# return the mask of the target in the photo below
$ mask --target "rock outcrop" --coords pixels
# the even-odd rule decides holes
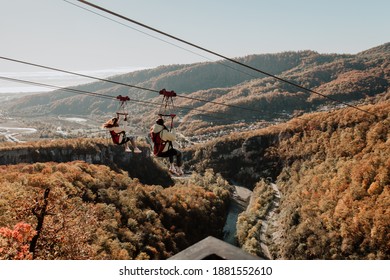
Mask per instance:
[[[130,177],[137,178],[144,184],[156,184],[164,186],[173,185],[173,181],[164,169],[160,167],[150,155],[150,150],[146,147],[141,147],[142,151],[140,154],[126,153],[122,146],[106,145],[100,143],[96,143],[91,146],[83,148],[74,148],[65,145],[49,146],[36,146],[30,147],[23,145],[0,149],[0,165],[5,165],[23,163],[48,162],[67,162],[79,160],[89,163],[106,165],[115,170],[121,169],[127,171]]]

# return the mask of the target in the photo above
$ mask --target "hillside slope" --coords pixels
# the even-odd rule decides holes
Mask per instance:
[[[262,255],[260,233],[272,196],[272,187],[265,182],[272,179],[278,187],[281,194],[278,209],[272,219],[272,223],[267,230],[267,243],[272,257],[279,259],[388,259],[390,255],[390,241],[388,231],[390,224],[389,200],[390,182],[390,101],[384,101],[377,104],[361,107],[377,115],[377,118],[351,108],[331,112],[305,115],[286,123],[247,133],[236,133],[192,149],[187,156],[189,165],[200,171],[210,167],[230,180],[252,188],[257,196],[252,198],[254,204],[240,218],[237,227],[240,245],[250,252]]]
[[[248,69],[244,69],[225,61],[166,66],[131,73],[110,78],[117,81],[157,90],[166,88],[186,97],[201,99],[250,108],[257,112],[205,103],[193,99],[175,98],[182,131],[190,135],[200,134],[204,128],[222,125],[235,125],[235,123],[244,122],[248,125],[263,120],[287,119],[293,114],[318,110],[326,106],[340,105],[318,95],[308,93],[294,87]],[[354,55],[320,54],[312,51],[286,52],[277,54],[253,55],[236,59],[239,61],[319,92],[332,98],[345,102],[362,102],[365,98],[385,93],[390,84],[390,43]],[[57,91],[14,100],[7,104],[9,113],[25,116],[51,114],[99,115],[115,111],[117,107],[115,101]],[[147,105],[137,102],[131,102],[130,110],[133,122],[144,122],[148,127],[159,106],[160,98],[156,93],[103,82],[97,82],[80,86],[76,89],[114,96],[127,95],[134,99],[157,103]],[[206,110],[206,115],[198,110]]]
[[[100,164],[94,164],[78,160],[66,162],[43,162],[0,165],[0,260],[19,259],[61,260],[100,259],[112,260],[123,259],[166,259],[193,244],[208,236],[221,237],[230,196],[228,184],[218,176],[209,172],[206,179],[195,174],[188,182],[164,188],[160,186],[141,184],[137,178],[130,178],[127,172]],[[143,176],[153,176],[158,168],[144,170]],[[23,156],[20,149],[11,149],[13,157]],[[79,149],[78,154],[82,157],[89,147]],[[41,160],[54,155],[42,155]],[[59,148],[62,143],[56,143]],[[42,146],[40,151],[44,154]],[[62,160],[67,160],[65,155]]]

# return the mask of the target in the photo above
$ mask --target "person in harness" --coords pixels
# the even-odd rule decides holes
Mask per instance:
[[[157,122],[151,127],[150,134],[154,145],[153,148],[153,154],[158,157],[168,157],[170,164],[169,171],[174,174],[180,176],[184,174],[181,167],[182,165],[182,153],[177,149],[173,148],[172,142],[176,140],[174,128],[171,133],[164,124],[164,119],[160,118],[155,121]],[[176,156],[177,167],[175,167],[174,163],[174,156]]]
[[[113,143],[117,144],[118,145],[125,145],[125,151],[127,152],[131,152],[131,150],[128,145],[128,142],[131,142],[133,148],[133,152],[136,153],[141,153],[142,151],[137,147],[135,142],[134,137],[130,137],[126,136],[125,127],[120,127],[119,123],[119,119],[118,117],[114,117],[103,124],[103,128],[109,130]]]

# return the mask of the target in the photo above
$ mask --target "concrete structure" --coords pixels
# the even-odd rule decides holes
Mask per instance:
[[[206,238],[193,245],[173,256],[168,260],[265,260],[258,257],[250,254],[244,251],[237,247],[211,236]]]

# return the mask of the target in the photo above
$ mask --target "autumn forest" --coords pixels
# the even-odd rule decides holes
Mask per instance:
[[[35,140],[9,144],[3,136],[0,140],[0,260],[106,260],[135,259],[142,260],[167,259],[210,235],[223,240],[223,230],[234,195],[234,184],[253,191],[247,209],[238,216],[235,235],[238,247],[255,256],[273,259],[390,259],[390,75],[390,43],[355,55],[318,54],[310,51],[240,58],[243,62],[261,65],[276,74],[323,93],[327,97],[343,101],[342,105],[326,98],[297,90],[265,77],[249,78],[245,75],[229,73],[216,64],[172,65],[117,76],[118,80],[159,88],[169,84],[188,96],[250,108],[259,112],[247,111],[237,116],[237,109],[202,104],[198,101],[181,100],[178,104],[196,109],[181,114],[177,129],[180,133],[186,178],[171,178],[165,161],[151,156],[148,138],[137,137],[142,154],[126,153],[103,136],[79,133],[66,137],[55,132],[57,114],[78,114],[82,111],[107,116],[115,109],[115,105],[81,97],[67,95],[59,91],[48,99],[48,93],[8,102],[10,110],[0,117],[2,124],[9,120],[15,110],[23,110],[23,124],[38,127],[42,117],[55,120],[38,132],[28,135]],[[103,93],[128,94],[140,98],[139,92],[98,82],[80,87]],[[145,127],[153,121],[154,111],[135,105],[131,112],[138,116],[131,121],[137,127]],[[211,121],[195,110],[213,110],[213,117],[225,115],[238,121]],[[152,96],[144,95],[142,100],[154,100]]]

